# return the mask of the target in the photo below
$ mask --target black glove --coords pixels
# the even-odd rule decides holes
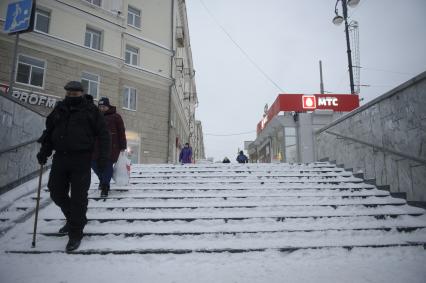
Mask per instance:
[[[104,159],[98,159],[97,162],[98,171],[100,172],[104,172],[107,166],[107,164],[108,160]]]
[[[47,155],[42,152],[39,152],[36,156],[39,164],[41,165],[45,165],[47,162],[47,157],[48,159]]]

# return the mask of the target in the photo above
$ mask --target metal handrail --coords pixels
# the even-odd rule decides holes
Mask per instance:
[[[426,79],[426,70],[418,75],[402,84],[394,88],[382,95],[374,99],[359,107],[339,118],[333,121],[327,125],[316,131],[316,134],[323,132],[340,123],[366,110],[374,105],[378,104],[396,95],[400,94],[405,95],[403,92],[404,90],[417,84]]]
[[[13,146],[9,147],[0,151],[0,155],[17,149],[21,147],[23,147],[30,144],[35,143],[38,141],[38,137],[37,139],[32,140]]]
[[[325,132],[329,134],[334,135],[338,137],[356,142],[373,148],[374,149],[378,149],[382,151],[383,152],[387,152],[404,158],[407,159],[417,162],[421,164],[426,165],[426,159],[421,158],[409,155],[406,154],[392,149],[387,148],[367,142],[360,140],[359,139],[347,136],[341,134],[326,130]]]

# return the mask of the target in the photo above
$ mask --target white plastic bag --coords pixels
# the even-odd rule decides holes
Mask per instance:
[[[121,186],[126,186],[129,184],[130,174],[130,168],[131,162],[128,158],[126,153],[123,151],[121,151],[118,160],[114,167],[113,172],[113,178],[115,181],[116,185]]]

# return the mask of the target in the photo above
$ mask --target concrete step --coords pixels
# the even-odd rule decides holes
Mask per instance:
[[[413,247],[422,247],[426,249],[426,242],[410,242],[412,243],[398,244],[385,244],[363,245],[330,246],[308,246],[290,247],[286,246],[281,248],[255,248],[239,249],[235,248],[219,249],[177,249],[179,248],[171,249],[136,249],[130,250],[108,249],[88,250],[80,249],[69,253],[69,254],[82,255],[122,255],[137,254],[141,255],[172,254],[180,255],[184,254],[203,253],[209,254],[216,253],[240,253],[261,252],[274,251],[286,253],[294,252],[300,250],[320,250],[318,249],[326,250],[340,248],[350,251],[355,248],[390,248]],[[9,250],[5,253],[16,254],[57,254],[66,253],[64,250],[58,249],[56,250]]]
[[[84,234],[84,237],[88,237],[111,236],[109,235],[118,236],[122,236],[126,238],[140,238],[150,236],[188,236],[213,235],[217,236],[224,235],[229,235],[238,236],[248,234],[257,234],[280,233],[289,233],[302,232],[306,233],[315,232],[342,231],[371,231],[398,232],[409,233],[421,229],[426,229],[426,226],[419,226],[415,227],[388,227],[368,228],[334,229],[308,229],[302,230],[298,229],[288,230],[273,230],[245,231],[236,231],[198,232],[166,232],[162,233],[148,232],[88,232]],[[49,237],[67,237],[66,234],[57,233],[53,232],[53,233],[42,232],[37,234]],[[27,234],[32,235],[32,232]]]
[[[369,214],[343,215],[335,214],[337,215],[293,215],[257,216],[203,216],[193,217],[189,216],[175,217],[159,216],[161,217],[103,217],[89,218],[87,222],[99,222],[101,223],[119,221],[124,221],[129,223],[140,222],[158,222],[183,221],[190,222],[200,220],[220,220],[226,222],[230,221],[253,220],[268,220],[272,219],[276,221],[285,221],[288,219],[311,219],[334,218],[340,218],[359,217],[363,216],[372,217],[376,219],[380,219],[395,218],[403,216],[420,216],[424,213],[388,213],[384,214],[374,213]],[[64,218],[56,217],[58,218],[44,218],[43,221],[51,222],[49,221],[65,222]]]
[[[229,234],[172,235],[167,236],[163,235],[158,235],[146,236],[142,238],[136,237],[130,237],[126,238],[122,235],[94,236],[85,238],[79,250],[81,251],[100,250],[112,250],[116,249],[133,251],[134,250],[159,249],[166,250],[177,249],[190,249],[194,251],[206,249],[239,249],[243,250],[254,249],[273,249],[285,247],[298,249],[303,248],[351,247],[364,246],[397,245],[404,245],[413,243],[422,244],[426,243],[426,232],[421,228],[407,233],[403,233],[396,230],[385,231],[381,230],[352,230],[330,231],[316,231],[306,232],[302,231],[267,233],[242,233],[237,235]],[[64,238],[40,235],[38,238],[38,244],[35,250],[44,251],[55,251],[59,247],[63,248]],[[19,247],[17,243],[12,245],[10,250],[14,250]],[[119,248],[115,247],[113,243],[121,243]]]

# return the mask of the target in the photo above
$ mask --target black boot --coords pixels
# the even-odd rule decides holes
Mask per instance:
[[[75,250],[79,247],[81,242],[81,238],[70,238],[66,246],[66,252],[70,252]]]
[[[109,192],[108,187],[107,185],[102,185],[101,188],[101,192],[100,197],[108,197],[108,190]]]
[[[70,229],[68,222],[66,222],[64,226],[59,229],[58,233],[63,234],[69,234],[67,233],[71,230]]]

